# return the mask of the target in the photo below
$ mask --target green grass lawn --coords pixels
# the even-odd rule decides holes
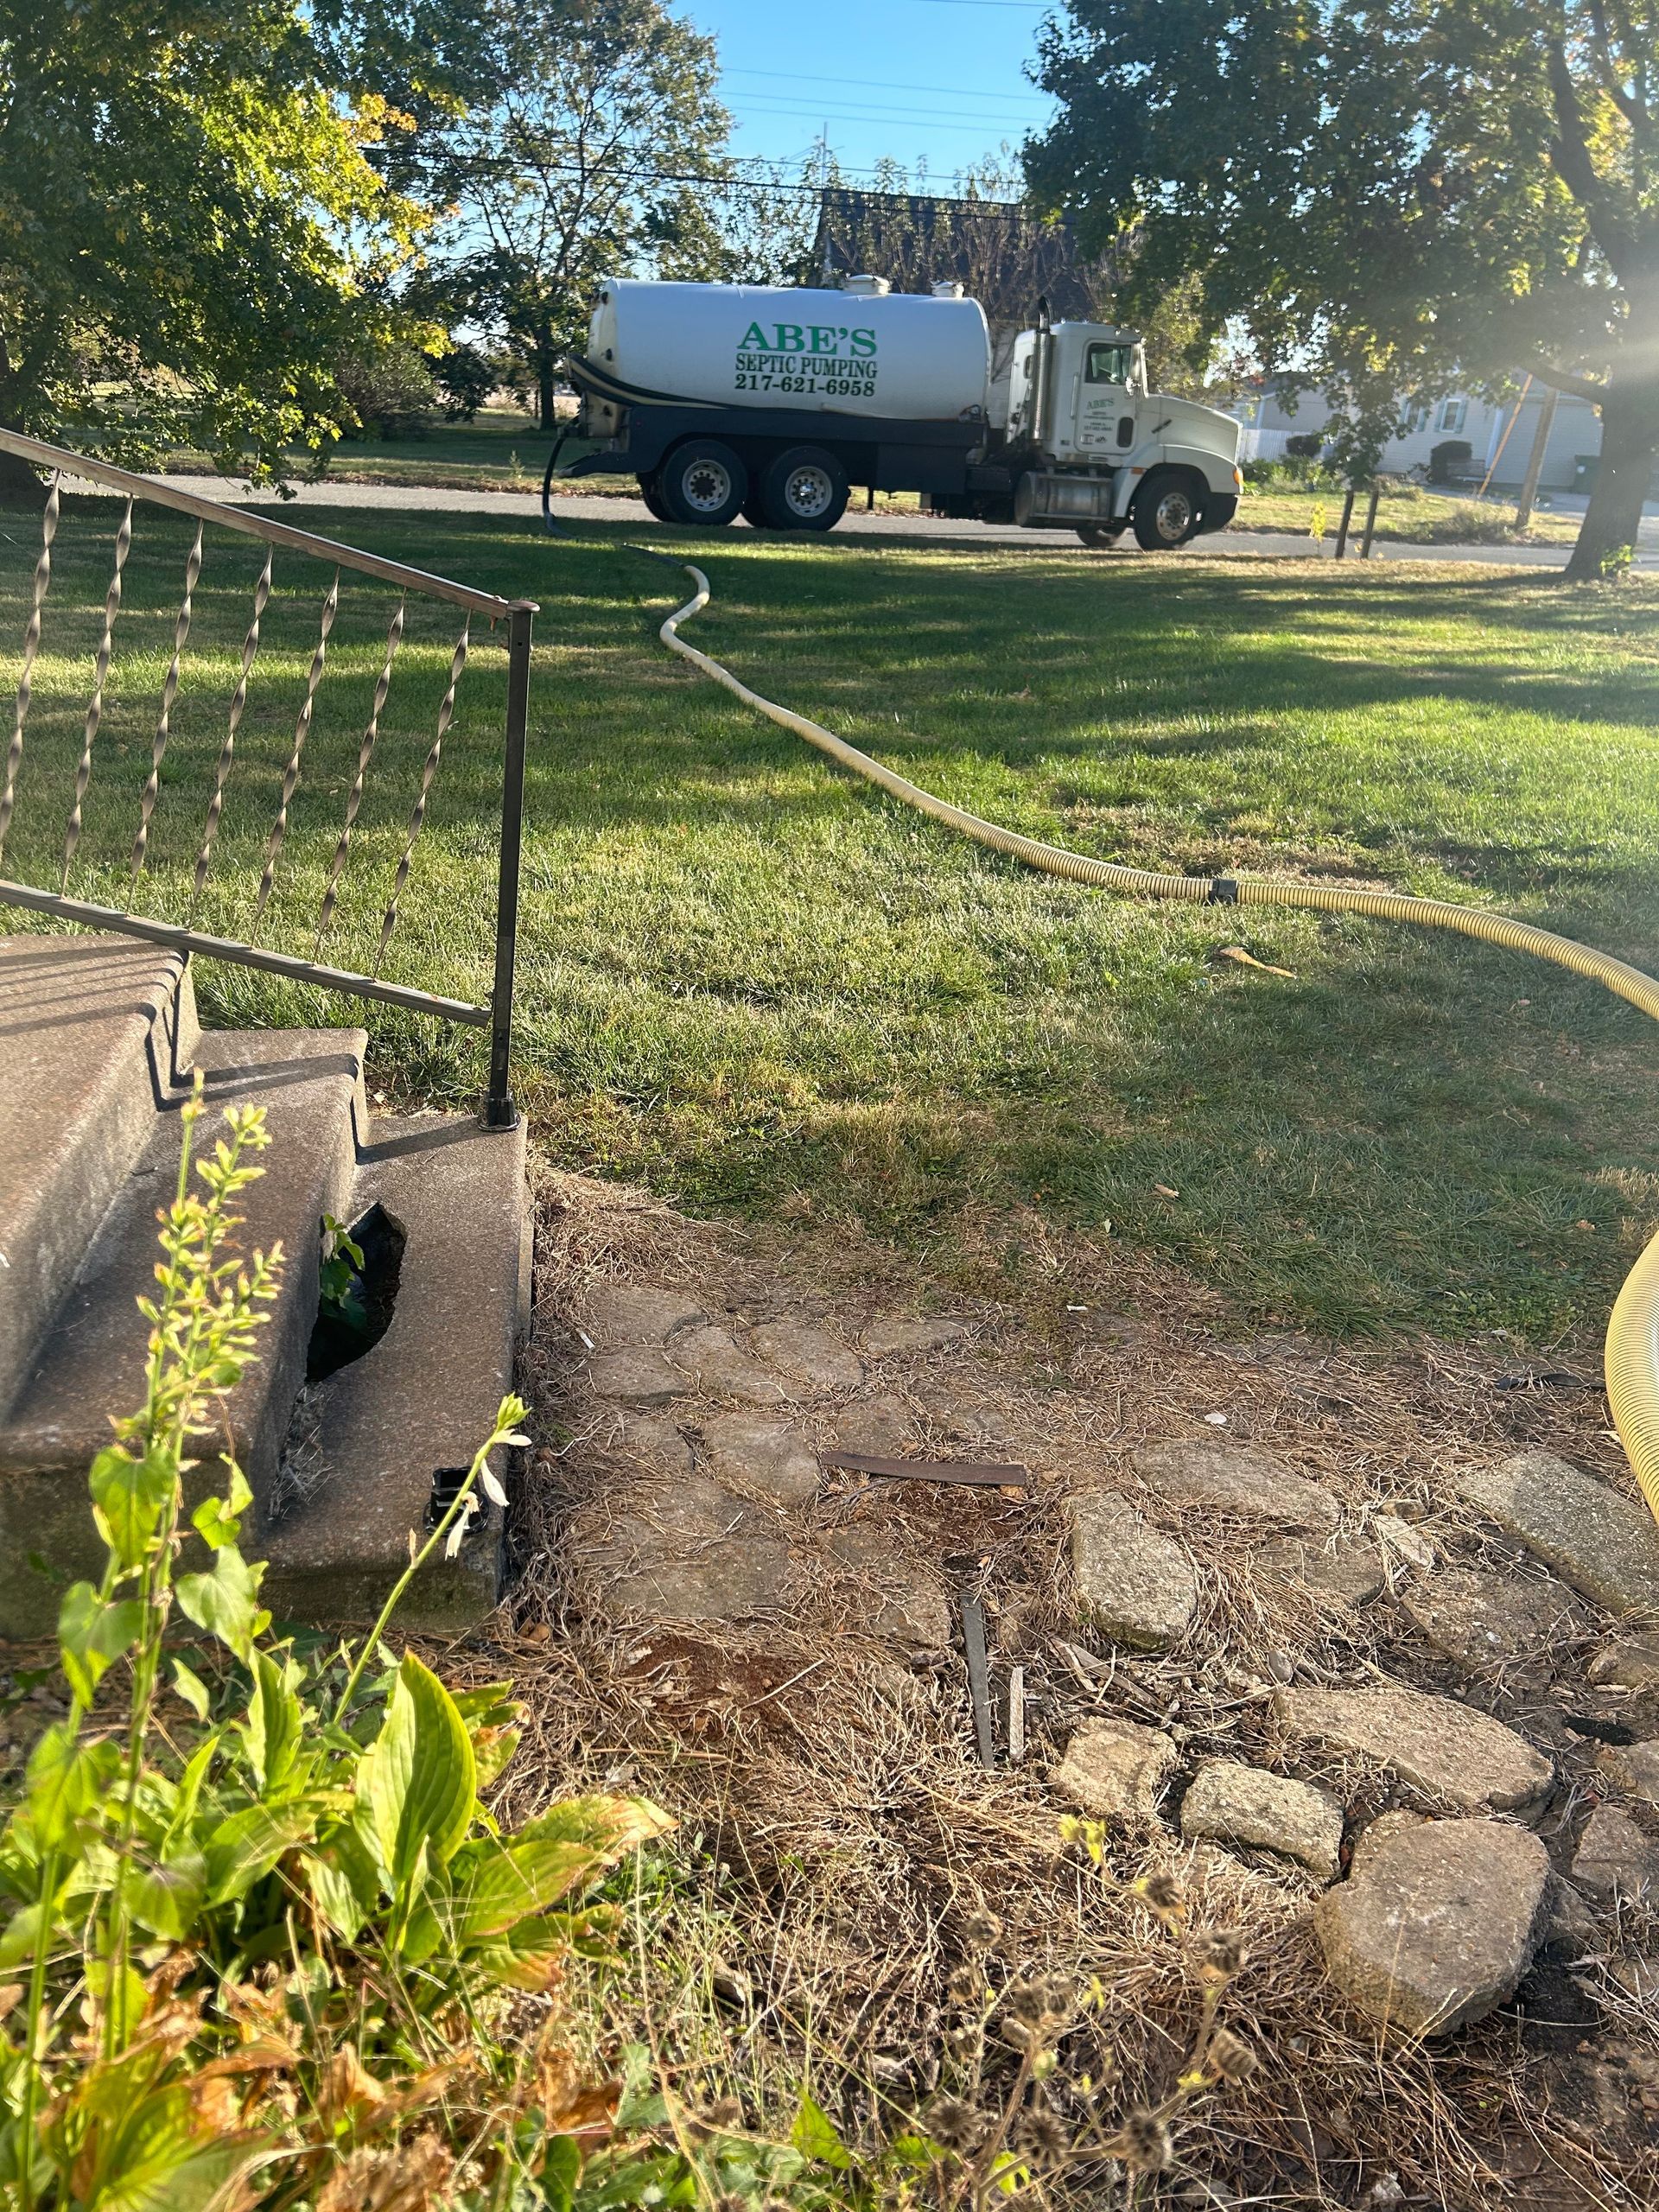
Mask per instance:
[[[1634,1010],[1562,974],[1457,939],[1338,918],[1153,907],[1037,877],[965,844],[849,778],[663,653],[653,631],[681,586],[603,524],[551,543],[514,518],[338,512],[308,524],[540,604],[521,944],[518,1081],[540,1141],[556,1160],[645,1180],[690,1206],[859,1223],[950,1263],[966,1224],[1018,1274],[1039,1215],[1167,1253],[1233,1293],[1241,1315],[1337,1327],[1512,1328],[1535,1343],[1593,1328],[1659,1209],[1652,1103],[1657,1036]],[[957,801],[1042,836],[1151,867],[1293,870],[1479,900],[1659,966],[1659,592],[1649,582],[1577,593],[1534,573],[1180,560],[1103,563],[1066,551],[658,534],[708,566],[716,596],[696,637],[741,675]],[[386,973],[462,995],[487,989],[504,654],[486,639],[469,667]],[[82,503],[61,529],[7,873],[53,884],[105,582],[111,510]],[[149,748],[186,537],[172,518],[142,516],[75,887],[93,899],[118,893]],[[210,540],[148,862],[149,911],[181,912],[258,556],[250,543]],[[352,582],[343,594],[265,942],[308,951],[391,611],[383,588]],[[327,578],[280,558],[203,925],[244,930]],[[420,606],[395,675],[330,957],[367,958],[445,680],[455,621]],[[367,1020],[380,1089],[461,1099],[481,1078],[478,1039],[221,967],[200,983],[217,1020]],[[0,632],[14,680],[34,549],[28,524],[0,518]],[[1283,978],[1217,957],[1240,943]]]
[[[1514,499],[1489,497],[1485,501],[1452,498],[1416,485],[1401,485],[1387,490],[1379,502],[1374,535],[1379,539],[1421,544],[1471,543],[1545,543],[1567,545],[1576,542],[1581,519],[1579,514],[1536,510],[1524,533],[1513,529]],[[1324,510],[1324,536],[1333,542],[1339,527],[1344,495],[1339,492],[1254,486],[1247,483],[1233,528],[1238,531],[1310,534],[1319,510]],[[1368,507],[1367,495],[1357,497],[1351,533],[1352,547],[1357,551]]]

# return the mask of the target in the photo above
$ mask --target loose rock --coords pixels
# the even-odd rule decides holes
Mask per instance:
[[[1140,1448],[1131,1457],[1133,1470],[1154,1493],[1170,1503],[1201,1505],[1247,1518],[1264,1520],[1297,1529],[1325,1529],[1335,1525],[1338,1510],[1335,1499],[1321,1486],[1294,1471],[1275,1455],[1257,1447],[1195,1439],[1166,1441]]]
[[[1149,1822],[1156,1820],[1159,1795],[1178,1758],[1175,1744],[1165,1732],[1127,1721],[1102,1719],[1086,1722],[1071,1737],[1064,1756],[1049,1777],[1053,1787],[1083,1811],[1098,1817],[1117,1817]]]
[[[1459,1484],[1462,1493],[1577,1589],[1616,1614],[1659,1605],[1659,1529],[1646,1506],[1615,1491],[1553,1453],[1535,1450],[1516,1455],[1500,1465],[1464,1476]]]
[[[666,1355],[706,1395],[760,1404],[784,1402],[790,1396],[777,1379],[739,1347],[728,1331],[711,1324],[676,1333]]]
[[[1373,1546],[1357,1539],[1339,1538],[1321,1544],[1290,1537],[1264,1547],[1249,1560],[1251,1573],[1300,1588],[1321,1605],[1334,1608],[1356,1608],[1374,1599],[1385,1586],[1386,1576],[1381,1555]]]
[[[1447,1568],[1429,1580],[1412,1586],[1402,1594],[1402,1606],[1427,1641],[1436,1649],[1465,1667],[1479,1669],[1518,1665],[1549,1654],[1583,1627],[1569,1592],[1552,1577],[1540,1580],[1510,1579],[1465,1569]]]
[[[1430,1800],[1441,1800],[1465,1811],[1531,1813],[1542,1805],[1554,1781],[1553,1764],[1505,1725],[1452,1700],[1413,1690],[1396,1683],[1349,1689],[1287,1688],[1275,1693],[1274,1707],[1293,1736],[1375,1758]]]
[[[1193,1567],[1185,1550],[1149,1526],[1121,1496],[1106,1490],[1084,1490],[1069,1500],[1072,1560],[1081,1606],[1099,1630],[1123,1642],[1154,1649],[1175,1641],[1186,1629],[1197,1607],[1198,1586]]]
[[[926,1317],[914,1319],[895,1319],[875,1323],[865,1331],[862,1340],[866,1351],[876,1358],[920,1355],[941,1350],[962,1338],[969,1331],[967,1322],[940,1317]]]
[[[680,1328],[706,1320],[705,1310],[694,1300],[678,1292],[620,1284],[600,1286],[589,1293],[580,1325],[597,1351],[607,1352],[631,1346],[660,1345]]]
[[[632,1404],[647,1406],[665,1404],[689,1388],[687,1376],[671,1362],[664,1350],[643,1345],[596,1355],[588,1362],[588,1383],[596,1395]]]
[[[1621,1789],[1645,1802],[1659,1808],[1659,1738],[1626,1745],[1605,1745],[1597,1753],[1596,1764]]]
[[[1531,1961],[1543,1921],[1550,1867],[1539,1839],[1506,1823],[1456,1819],[1396,1830],[1365,1855],[1361,1872],[1319,1898],[1313,1920],[1331,1978],[1366,2015],[1397,2038],[1449,2033],[1484,2016],[1512,1993]]]
[[[619,1443],[630,1454],[677,1471],[689,1471],[694,1462],[691,1448],[671,1417],[664,1414],[648,1412],[627,1414],[621,1419]]]
[[[1659,1688],[1659,1634],[1642,1634],[1618,1639],[1597,1654],[1587,1670],[1590,1681],[1599,1686],[1622,1688],[1637,1692]]]
[[[1421,1529],[1395,1513],[1379,1512],[1371,1516],[1370,1529],[1389,1552],[1408,1566],[1425,1571],[1433,1566],[1437,1554],[1433,1541]]]
[[[737,1493],[778,1505],[798,1506],[812,1501],[821,1483],[819,1460],[798,1429],[764,1416],[731,1413],[710,1415],[702,1421],[702,1432],[712,1471],[725,1487]]]
[[[1601,1904],[1611,1904],[1618,1897],[1637,1902],[1659,1890],[1659,1847],[1621,1809],[1604,1803],[1592,1813],[1583,1831],[1572,1866],[1572,1879],[1585,1893]]]
[[[908,1409],[899,1399],[888,1394],[858,1401],[841,1410],[834,1422],[834,1440],[841,1447],[875,1456],[899,1456],[909,1440],[912,1421]]]
[[[851,1389],[861,1383],[864,1370],[861,1362],[827,1330],[798,1322],[782,1320],[757,1325],[750,1332],[751,1343],[762,1357],[791,1377],[822,1391]]]
[[[1240,1763],[1219,1760],[1204,1765],[1185,1793],[1179,1813],[1183,1834],[1258,1847],[1296,1860],[1329,1879],[1337,1872],[1344,1822],[1343,1808],[1333,1797],[1313,1785]]]

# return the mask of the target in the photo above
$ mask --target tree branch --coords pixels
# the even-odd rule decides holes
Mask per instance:
[[[1606,396],[1607,384],[1579,374],[1534,361],[1522,364],[1535,379],[1562,393],[1582,398],[1598,406]]]
[[[1639,258],[1628,224],[1592,162],[1575,86],[1561,44],[1556,40],[1548,49],[1547,66],[1558,132],[1550,148],[1551,157],[1560,176],[1587,216],[1596,240],[1621,283],[1628,285],[1637,280]]]

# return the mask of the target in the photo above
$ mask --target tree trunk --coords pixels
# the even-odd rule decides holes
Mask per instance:
[[[1602,447],[1596,480],[1578,539],[1565,572],[1570,581],[1597,581],[1604,575],[1605,563],[1623,548],[1635,548],[1659,449],[1659,388],[1650,379],[1611,381],[1599,409],[1602,423]]]
[[[537,332],[537,365],[540,426],[545,431],[551,432],[555,425],[555,359],[550,326],[543,322]]]
[[[10,453],[0,451],[0,508],[40,512],[44,506],[47,496],[46,485],[29,463]]]

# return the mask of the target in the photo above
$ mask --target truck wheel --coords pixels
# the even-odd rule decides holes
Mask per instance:
[[[693,438],[675,449],[661,465],[658,473],[658,488],[670,519],[682,524],[715,526],[729,524],[741,511],[749,491],[748,471],[736,453],[721,441]]]
[[[849,486],[846,472],[830,453],[818,448],[802,446],[785,450],[767,463],[760,480],[761,505],[773,528],[828,531],[841,519],[848,504]]]
[[[1203,509],[1203,486],[1194,473],[1185,470],[1167,470],[1147,477],[1137,494],[1131,513],[1137,543],[1146,550],[1173,550],[1189,542],[1199,528]]]
[[[655,474],[642,474],[637,479],[641,499],[653,518],[661,522],[667,522],[672,519],[664,501]]]
[[[1123,533],[1123,525],[1107,526],[1099,524],[1085,523],[1077,525],[1077,536],[1084,545],[1094,550],[1109,550],[1116,544]]]

